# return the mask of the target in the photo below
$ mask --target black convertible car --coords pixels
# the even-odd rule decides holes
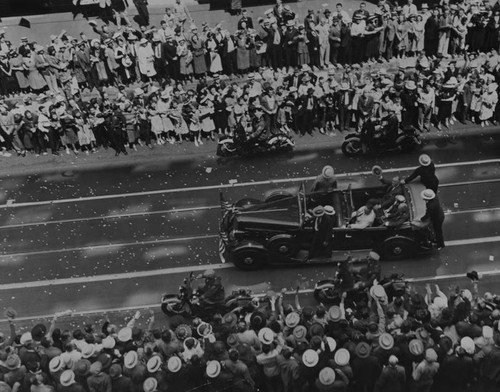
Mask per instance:
[[[352,213],[362,206],[370,199],[383,197],[385,190],[383,186],[355,189],[338,190],[328,193],[306,193],[303,184],[296,195],[281,191],[274,192],[263,201],[256,199],[242,199],[232,205],[226,201],[221,193],[222,217],[220,228],[219,254],[222,262],[232,261],[239,269],[254,270],[269,264],[325,262],[333,261],[336,255],[343,257],[350,251],[375,251],[381,255],[382,259],[391,260],[402,259],[433,248],[431,227],[416,220],[425,214],[425,204],[419,193],[425,188],[420,184],[408,184],[404,186],[405,197],[410,210],[410,219],[399,227],[373,226],[363,229],[345,227]],[[318,259],[308,259],[308,252],[313,236],[313,221],[307,212],[319,205],[332,205],[336,212],[333,233],[333,257]]]

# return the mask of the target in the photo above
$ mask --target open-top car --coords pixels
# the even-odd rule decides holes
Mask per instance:
[[[409,208],[409,219],[396,227],[388,227],[384,225],[376,225],[362,229],[350,228],[347,224],[353,213],[370,199],[384,197],[385,186],[368,187],[356,189],[335,190],[327,193],[306,193],[303,184],[296,195],[283,191],[275,191],[264,200],[244,198],[233,204],[227,202],[221,192],[222,219],[220,226],[220,234],[219,251],[222,262],[231,261],[239,268],[247,270],[254,270],[269,264],[330,262],[346,255],[349,251],[375,251],[381,255],[382,259],[391,260],[406,258],[433,248],[433,233],[430,226],[416,220],[425,214],[425,204],[419,193],[425,188],[420,184],[406,184],[403,189],[405,198]],[[318,206],[332,205],[336,212],[332,232],[332,256],[309,258],[309,251],[314,234],[314,219],[311,219],[310,211]]]

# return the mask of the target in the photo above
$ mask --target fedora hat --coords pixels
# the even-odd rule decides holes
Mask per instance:
[[[302,357],[302,361],[305,366],[310,368],[316,366],[319,360],[319,358],[318,354],[315,350],[309,349],[308,349],[303,353]]]
[[[238,319],[235,313],[231,312],[230,312],[228,313],[227,313],[223,316],[222,321],[223,323],[228,325],[230,327],[234,327],[236,324],[238,320]]]
[[[146,379],[143,384],[143,388],[144,392],[153,392],[157,391],[158,382],[157,381],[154,377],[150,377]]]
[[[305,340],[307,334],[307,330],[305,326],[301,325],[297,325],[293,330],[293,335],[296,340]]]
[[[227,337],[226,341],[227,345],[232,348],[236,347],[238,344],[239,343],[238,338],[236,334],[231,334]]]
[[[80,359],[76,364],[74,370],[76,376],[83,377],[88,376],[90,373],[91,363],[89,360],[85,359]]]
[[[335,371],[330,367],[325,367],[319,372],[318,379],[319,384],[323,386],[329,386],[333,384],[335,380],[336,376]]]
[[[329,165],[327,165],[323,167],[322,172],[322,176],[325,178],[333,178],[335,173],[333,167]]]
[[[264,327],[266,328],[262,328],[258,333],[258,338],[261,343],[269,345],[273,342],[274,338],[274,333],[270,328]]]
[[[187,338],[192,336],[192,332],[191,327],[185,324],[180,324],[175,330],[175,334],[179,340],[183,340]]]
[[[60,356],[55,356],[57,357],[52,358],[49,363],[49,369],[51,373],[55,373],[63,369],[64,368],[64,364]]]
[[[213,360],[212,361],[208,361],[206,367],[206,373],[209,378],[215,378],[220,374],[221,370],[221,365],[219,361]]]
[[[159,355],[154,355],[148,360],[147,365],[147,369],[149,373],[155,373],[160,369],[162,365],[162,361]]]
[[[118,364],[114,364],[110,367],[109,372],[109,376],[114,380],[118,378],[122,375],[122,367]]]
[[[335,352],[334,359],[335,363],[339,366],[346,366],[349,364],[350,358],[350,354],[348,350],[344,348],[340,348]]]
[[[383,171],[381,167],[377,165],[374,165],[371,170],[374,175],[378,176],[382,175]]]
[[[171,373],[175,373],[179,371],[181,369],[182,365],[181,359],[180,358],[176,356],[171,356],[173,357],[170,357],[167,363],[167,368]]]
[[[75,383],[75,373],[71,370],[68,369],[63,372],[60,377],[60,382],[62,386],[69,386]]]
[[[355,353],[357,357],[362,359],[366,358],[370,355],[371,349],[371,347],[368,343],[364,342],[360,342],[356,345],[355,349]]]
[[[409,351],[412,355],[417,356],[419,356],[423,354],[424,352],[424,346],[423,342],[419,339],[412,339],[408,344]]]
[[[319,323],[313,323],[309,328],[309,334],[312,338],[314,336],[318,336],[322,337],[324,334],[324,327]]]
[[[427,200],[431,200],[435,198],[436,196],[434,191],[430,189],[426,189],[422,191],[421,194],[422,199]]]
[[[262,312],[258,311],[254,311],[251,315],[249,321],[249,323],[254,329],[259,330],[264,327],[265,327],[266,323],[266,318],[264,314]]]
[[[370,295],[374,298],[382,299],[386,297],[386,293],[384,287],[378,284],[374,284],[370,289]]]
[[[133,368],[137,365],[138,361],[138,355],[136,351],[130,351],[126,353],[124,359],[124,367],[128,369],[132,369]]]
[[[300,321],[300,317],[298,313],[296,312],[290,312],[285,318],[285,322],[286,326],[290,328],[294,328],[298,325]]]
[[[387,350],[389,350],[393,348],[394,344],[394,338],[388,333],[384,333],[379,336],[379,345],[382,349]]]
[[[425,154],[421,154],[419,157],[419,164],[423,166],[429,166],[432,162],[432,161],[429,155]]]

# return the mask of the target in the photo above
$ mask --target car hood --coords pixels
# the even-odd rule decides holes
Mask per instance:
[[[238,229],[263,229],[271,229],[275,228],[286,229],[300,228],[300,217],[298,205],[290,205],[290,203],[280,203],[276,202],[271,205],[259,205],[239,210],[235,217],[238,224]]]

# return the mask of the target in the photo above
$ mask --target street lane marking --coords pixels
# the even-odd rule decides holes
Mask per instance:
[[[156,240],[139,241],[126,243],[121,243],[103,244],[86,246],[82,247],[66,248],[29,252],[25,252],[8,254],[4,254],[0,255],[0,258],[19,257],[41,254],[51,254],[63,252],[76,252],[88,250],[93,250],[107,248],[125,247],[134,246],[151,245],[168,243],[175,242],[180,242],[196,240],[203,239],[208,239],[217,238],[220,236],[218,235],[203,235],[187,237],[171,238]]]
[[[88,283],[99,281],[107,281],[149,277],[159,275],[165,275],[203,270],[208,269],[220,269],[237,268],[231,263],[208,264],[193,266],[167,268],[154,270],[111,274],[78,277],[26,282],[20,283],[16,283],[0,284],[0,290],[10,290],[59,285],[64,285]],[[488,237],[446,241],[445,243],[447,247],[459,246],[484,243],[500,242],[500,236]],[[209,237],[219,237],[217,236],[206,236]]]
[[[219,205],[194,207],[188,208],[176,208],[165,210],[151,211],[135,212],[102,216],[69,219],[65,219],[45,221],[23,223],[0,226],[0,229],[6,229],[35,226],[41,226],[79,222],[83,222],[99,220],[104,220],[131,217],[144,216],[179,213],[195,211],[199,211],[216,209],[220,209],[222,205],[218,204]]]
[[[494,207],[490,208],[484,208],[472,209],[468,209],[453,211],[445,211],[445,215],[455,215],[459,214],[476,213],[484,213],[496,211],[500,210],[500,207]]]
[[[230,188],[237,187],[242,187],[271,184],[275,184],[315,180],[316,176],[309,176],[303,177],[256,181],[228,184],[211,185],[192,187],[165,189],[142,192],[133,192],[121,194],[100,195],[74,198],[15,203],[11,205],[6,204],[0,205],[0,208],[15,208],[31,206],[36,206],[79,202],[120,198],[124,198],[162,194],[177,193]],[[488,160],[456,162],[441,164],[435,164],[436,168],[456,167],[474,165],[478,165],[494,163],[500,163],[500,159],[490,159]],[[350,173],[342,173],[337,175],[337,178],[351,177],[365,175],[373,175],[371,171],[366,171]],[[407,167],[384,169],[384,173],[388,173],[414,170],[416,166]]]

